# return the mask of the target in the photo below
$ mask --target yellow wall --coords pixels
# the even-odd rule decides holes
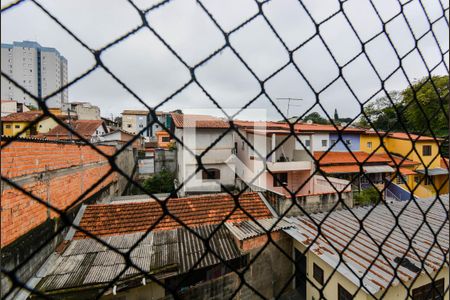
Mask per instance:
[[[3,135],[10,136],[15,136],[19,134],[29,123],[27,122],[2,122],[3,130]],[[21,133],[21,137],[26,137],[30,136],[30,130],[28,130],[22,134]],[[9,126],[11,128],[6,128]]]
[[[375,152],[376,153],[385,153],[385,151],[383,147],[378,148],[380,144],[380,139],[381,138],[376,135],[371,135],[361,134],[360,137],[360,147],[361,151],[363,151],[367,153],[371,153]],[[367,147],[369,142],[371,142],[372,143],[371,148]]]
[[[54,119],[50,118],[46,118],[46,119],[40,121],[37,125],[37,132],[40,133],[46,133],[50,131],[51,129],[55,128],[58,124]]]
[[[423,169],[424,167],[433,168],[440,168],[440,156],[438,152],[439,148],[437,143],[433,141],[418,141],[415,143],[415,147],[417,154],[414,150],[408,156],[408,154],[412,149],[412,143],[410,140],[406,140],[388,137],[385,141],[386,148],[392,153],[399,154],[413,161],[421,163],[417,152],[426,166],[419,166],[419,169]],[[430,156],[423,156],[422,153],[424,145],[430,145],[432,150]],[[430,164],[430,163],[434,158],[434,161]],[[438,155],[435,160],[435,155]]]
[[[321,289],[322,287],[313,277],[313,263],[317,264],[324,272],[324,282],[328,283],[323,291],[324,298],[329,299],[337,299],[338,293],[338,283],[349,292],[353,294],[358,290],[358,286],[354,284],[344,276],[337,272],[332,273],[335,270],[311,251],[306,252],[307,266],[307,273],[308,279]],[[388,289],[383,299],[389,300],[406,299],[405,295],[406,292],[401,283]],[[307,300],[317,299],[321,299],[319,291],[309,281],[307,284]],[[353,299],[358,300],[370,300],[374,299],[371,295],[360,289]],[[430,281],[426,275],[421,275],[411,288],[416,288],[429,283]],[[448,288],[449,282],[448,267],[445,267],[438,276],[437,279],[444,278],[445,284],[444,289]],[[305,251],[305,247],[297,241],[294,241],[294,247],[302,252]],[[375,296],[378,300],[385,291],[380,291]],[[449,293],[447,293],[444,299],[449,300]],[[332,275],[331,280],[327,282],[328,278]]]

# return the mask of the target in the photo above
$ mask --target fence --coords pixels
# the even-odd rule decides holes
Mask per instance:
[[[2,69],[2,78],[36,101],[43,113],[20,131],[26,132],[48,117],[71,133],[71,137],[88,146],[109,164],[110,169],[72,202],[77,203],[101,187],[111,174],[119,174],[150,197],[155,198],[117,165],[116,158],[139,138],[138,134],[113,154],[94,144],[53,113],[46,101],[81,81],[96,70],[103,70],[132,97],[147,108],[152,120],[140,133],[157,124],[169,133],[179,149],[187,142],[158,120],[157,111],[173,98],[192,86],[197,86],[218,109],[223,109],[217,95],[210,93],[199,78],[198,71],[222,53],[229,50],[258,86],[258,93],[241,101],[240,111],[244,111],[261,97],[265,97],[269,106],[282,116],[286,138],[260,160],[265,161],[291,136],[303,147],[315,166],[307,179],[294,190],[284,189],[284,195],[291,205],[275,216],[245,204],[249,195],[246,189],[232,189],[222,184],[222,201],[232,201],[232,208],[216,226],[200,229],[187,223],[172,204],[185,183],[197,174],[208,171],[201,158],[228,133],[239,135],[258,157],[258,150],[242,134],[241,128],[224,109],[228,126],[201,154],[195,155],[195,150],[187,149],[198,161],[197,170],[177,186],[166,200],[155,200],[157,217],[137,233],[121,237],[115,220],[108,219],[107,234],[98,236],[80,220],[19,183],[5,173],[2,160],[2,184],[25,195],[28,201],[46,207],[62,221],[47,238],[37,241],[38,247],[21,258],[20,263],[12,267],[2,265],[2,298],[18,298],[24,295],[39,298],[109,298],[119,294],[132,299],[144,295],[148,297],[184,299],[187,295],[211,298],[324,299],[378,298],[449,299],[448,263],[448,195],[448,172],[435,170],[448,168],[448,161],[443,159],[445,167],[438,168],[434,166],[441,158],[442,149],[424,157],[426,151],[420,147],[425,135],[429,144],[448,144],[448,77],[435,75],[448,72],[449,4],[438,1],[394,1],[387,7],[374,0],[366,1],[356,15],[350,11],[351,0],[318,7],[304,1],[293,2],[311,26],[311,34],[293,46],[270,16],[279,1],[254,1],[255,12],[230,29],[226,29],[204,1],[194,3],[209,24],[221,33],[224,42],[197,64],[189,63],[182,52],[174,48],[163,33],[147,19],[148,15],[163,8],[172,1],[166,0],[144,9],[131,0],[127,2],[140,18],[140,25],[99,49],[91,48],[40,1],[29,1],[92,55],[95,65],[47,96],[35,96],[15,77]],[[103,54],[140,31],[149,31],[189,73],[189,79],[152,107],[105,64]],[[403,202],[391,205],[383,200],[384,189],[379,192],[365,168],[379,152],[385,153],[394,170],[389,182],[402,175],[405,165],[412,156],[423,169],[412,179],[418,186],[423,182],[436,193],[431,199],[421,200],[414,196],[417,187],[405,184],[412,197]],[[334,186],[322,162],[334,148],[348,153],[357,169],[354,176],[343,176],[351,183],[363,176],[378,192],[376,199],[368,197],[370,205],[351,209],[344,196],[348,192]],[[278,52],[288,60],[264,76],[256,70],[253,57],[240,52],[233,38],[255,22],[263,22],[279,45]],[[267,87],[287,67],[297,74],[311,92],[314,103],[300,116],[292,118],[282,112],[276,101],[267,91]],[[305,117],[315,110],[321,111],[334,134],[329,148],[318,156],[300,137],[297,125],[306,123]],[[318,174],[333,187],[337,201],[318,214],[311,214],[302,207],[298,191]],[[360,113],[342,126],[337,116],[332,117],[324,106],[328,87],[339,83],[361,108]],[[59,242],[56,261],[51,256],[33,278],[24,278],[20,272],[43,248],[67,231],[79,239]],[[352,35],[359,50],[353,53],[343,41],[338,48],[330,46],[329,37],[322,31],[338,17],[345,24],[345,30],[331,33],[335,40],[344,35]],[[316,78],[296,58],[314,43],[319,43],[328,60],[317,61]],[[361,76],[352,71],[353,62],[363,59],[373,75],[370,95],[352,83],[352,78]],[[346,135],[361,117],[367,129],[359,134],[376,137],[363,145]],[[400,102],[388,88],[389,79],[401,75],[408,88]],[[422,66],[424,78],[416,80],[404,63],[414,55]],[[404,153],[398,153],[381,141],[390,138],[411,142]],[[377,69],[376,55],[371,47],[377,47],[375,52],[387,51],[392,54],[392,62],[382,55],[390,71]],[[381,92],[387,105],[376,113],[391,119],[375,118],[373,101]],[[88,207],[79,209],[93,220],[100,218],[102,206]],[[379,26],[369,34],[358,29],[368,16]],[[13,14],[26,1],[17,1],[2,7],[1,14]],[[410,10],[422,17],[425,29],[420,31],[410,19]],[[12,136],[2,142],[2,155],[20,141]],[[63,260],[75,270],[54,269],[50,276],[42,277],[41,271],[61,266]],[[326,62],[336,67],[336,75],[320,73],[320,66]],[[162,233],[168,217],[180,228]],[[406,36],[414,41],[406,51],[398,36]],[[266,173],[283,187],[282,179],[267,168]],[[356,147],[372,148],[362,160]],[[290,26],[293,33],[304,34],[302,26]],[[237,211],[242,212],[243,224],[232,218]],[[138,202],[133,212],[138,219],[142,208]],[[89,277],[87,265],[100,271]],[[303,217],[288,215],[294,209],[303,213]],[[224,230],[237,233],[231,242]],[[375,46],[378,38],[386,41],[385,47]],[[328,16],[318,18],[318,11],[328,11]],[[418,125],[406,120],[412,115],[412,120],[421,120]],[[2,228],[6,209],[2,202]],[[278,193],[268,204],[280,198]],[[147,264],[158,267],[149,271]],[[269,220],[262,222],[259,213]],[[97,207],[99,215],[91,214]],[[443,180],[433,179],[444,174]],[[447,124],[442,133],[441,123]],[[437,84],[444,77],[444,85]]]

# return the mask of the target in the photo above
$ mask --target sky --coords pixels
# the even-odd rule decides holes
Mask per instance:
[[[380,91],[382,78],[386,91],[405,89],[408,85],[408,80],[413,81],[425,76],[437,65],[432,74],[437,75],[448,74],[449,26],[448,1],[431,0],[421,2],[414,0],[403,7],[403,14],[394,18],[400,11],[401,7],[397,0],[371,0],[349,0],[342,4],[333,0],[320,1],[272,0],[261,6],[265,19],[261,14],[236,30],[245,21],[258,13],[260,7],[255,0],[200,0],[224,32],[232,32],[228,40],[233,49],[224,46],[226,42],[223,34],[197,2],[192,0],[173,0],[145,14],[146,20],[154,32],[145,27],[102,53],[101,58],[104,65],[150,107],[155,107],[182,88],[180,92],[160,106],[159,110],[171,111],[176,109],[203,110],[217,107],[209,97],[213,98],[221,107],[235,111],[259,95],[261,91],[261,81],[268,97],[261,95],[248,107],[255,110],[266,109],[269,119],[280,120],[287,114],[287,101],[276,98],[296,98],[301,100],[291,102],[289,117],[315,111],[325,115],[318,102],[331,117],[337,108],[340,117],[354,118],[360,114],[360,102],[374,101],[385,94]],[[99,49],[143,24],[140,15],[128,1],[112,0],[61,0],[36,1],[54,16],[91,49]],[[96,64],[93,54],[72,37],[34,3],[26,1],[1,14],[1,43],[10,43],[14,41],[33,40],[47,47],[54,47],[69,60],[69,82]],[[99,68],[69,88],[69,101],[87,101],[99,106],[104,117],[118,116],[123,109],[143,108],[142,104],[103,69]],[[133,0],[138,9],[145,10],[159,1]],[[186,65],[191,68],[210,58],[195,69],[194,74],[201,87],[194,82],[186,86],[191,79],[191,72]],[[245,114],[246,118],[259,120],[258,114]],[[179,58],[170,51],[158,36],[176,52]],[[403,69],[391,74],[401,63]],[[279,107],[278,112],[268,98]],[[220,49],[216,56],[208,57]],[[337,64],[344,66],[340,72]],[[387,22],[384,33],[382,24]],[[2,1],[3,8],[9,2]],[[291,57],[285,47],[293,53]],[[442,63],[442,53],[446,53]],[[405,57],[400,61],[397,56]]]

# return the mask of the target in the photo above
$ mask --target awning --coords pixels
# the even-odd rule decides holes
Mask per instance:
[[[364,172],[369,174],[374,173],[392,173],[396,171],[391,167],[387,165],[378,165],[376,166],[363,166],[363,168]]]
[[[429,176],[432,176],[445,175],[449,174],[448,170],[443,168],[435,168],[433,169],[428,169],[427,171]],[[425,174],[425,170],[416,170],[416,172],[421,174]]]

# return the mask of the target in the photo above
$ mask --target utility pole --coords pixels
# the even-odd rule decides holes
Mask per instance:
[[[275,98],[278,100],[288,101],[287,110],[287,117],[289,120],[289,110],[290,106],[291,106],[290,102],[293,101],[301,101],[304,99],[298,98],[284,97],[286,98]],[[293,106],[301,106],[299,105],[292,105]]]

